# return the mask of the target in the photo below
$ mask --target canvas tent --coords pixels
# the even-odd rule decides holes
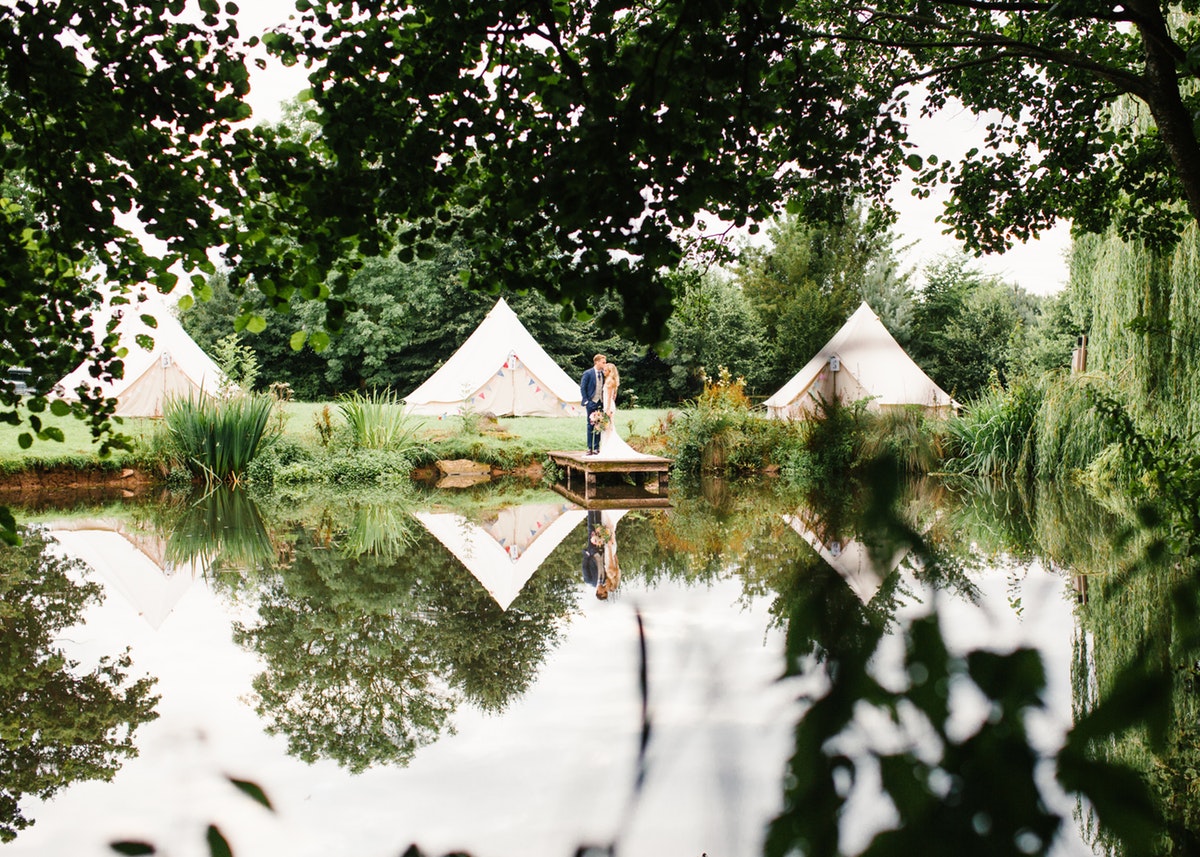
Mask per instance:
[[[578,383],[570,378],[541,347],[504,300],[500,299],[476,329],[452,356],[421,385],[405,398],[409,411],[418,414],[443,416],[472,411],[497,416],[583,416]]]
[[[49,524],[48,535],[56,540],[65,555],[80,559],[96,571],[107,585],[122,595],[137,614],[157,631],[198,577],[203,576],[210,559],[203,557],[181,566],[175,566],[166,559],[165,538],[132,531],[117,523],[91,520],[74,520]]]
[[[123,306],[118,329],[121,344],[128,352],[124,359],[123,378],[107,382],[100,382],[89,374],[90,362],[85,362],[57,383],[56,388],[65,399],[77,399],[75,390],[81,382],[101,389],[104,397],[118,399],[116,414],[122,416],[161,417],[163,399],[169,395],[181,396],[218,395],[225,380],[224,374],[216,364],[187,333],[166,305],[152,301],[148,304]],[[105,307],[93,313],[95,329],[103,336],[104,327],[115,308]],[[147,349],[137,342],[142,334],[153,339],[153,348]],[[142,313],[154,316],[157,326],[152,329],[141,320]]]
[[[937,416],[947,416],[959,405],[919,367],[889,333],[865,300],[835,335],[779,390],[764,402],[770,416],[785,419],[803,418],[815,410],[818,400],[850,402],[869,398],[872,411],[918,404]]]
[[[861,602],[865,604],[871,600],[882,584],[885,572],[889,572],[897,567],[908,554],[907,548],[899,550],[892,556],[885,569],[880,569],[872,559],[866,546],[855,539],[835,540],[822,538],[803,515],[794,514],[782,516],[788,525],[806,541],[844,580]]]
[[[503,509],[491,520],[482,524],[473,523],[458,514],[425,512],[413,514],[474,576],[503,610],[507,610],[525,584],[566,536],[586,518],[586,512],[569,503],[530,504]]]

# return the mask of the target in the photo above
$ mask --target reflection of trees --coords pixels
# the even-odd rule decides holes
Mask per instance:
[[[578,546],[564,558],[561,544],[526,583],[508,610],[502,610],[487,592],[446,549],[431,538],[423,546],[419,561],[426,570],[425,607],[436,619],[439,642],[449,681],[473,703],[488,711],[499,711],[528,687],[550,650],[557,644],[561,629],[559,621],[573,609],[579,594],[575,586]]]
[[[92,779],[111,780],[123,759],[137,755],[131,736],[139,725],[155,718],[156,697],[151,695],[153,678],[128,682],[129,655],[102,658],[93,671],[85,673],[54,643],[58,633],[81,620],[85,606],[100,599],[102,588],[96,583],[76,583],[70,578],[82,564],[47,553],[44,536],[33,531],[24,533],[24,545],[0,549],[0,801],[0,841],[9,841],[33,822],[22,815],[18,802],[26,795],[47,799],[72,782]]]
[[[506,612],[499,609],[488,594],[432,536],[420,535],[391,545],[388,554],[350,557],[335,547],[344,533],[329,534],[297,527],[290,563],[262,579],[257,623],[235,627],[236,640],[264,658],[267,669],[254,680],[259,710],[271,732],[287,736],[290,752],[307,761],[328,757],[357,772],[375,764],[408,764],[416,751],[450,728],[449,717],[463,697],[489,710],[499,710],[526,687],[558,635],[557,620],[567,613],[577,594],[564,580],[573,576],[573,563],[560,571],[548,561]]]
[[[655,529],[659,546],[648,572],[649,576],[664,575],[689,579],[707,579],[726,574],[729,567],[737,567],[752,589],[768,585],[785,556],[790,558],[792,551],[781,546],[780,537],[787,528],[778,516],[788,508],[787,502],[774,494],[771,486],[747,480],[736,483],[721,482],[720,487],[715,487],[716,480],[705,480],[701,485],[689,486],[685,483],[672,487],[672,508],[669,513],[655,518]],[[623,528],[621,547],[624,557],[626,546]]]
[[[1081,602],[1072,671],[1074,706],[1078,718],[1121,695],[1131,667],[1142,674],[1172,675],[1169,703],[1162,711],[1164,733],[1138,725],[1094,746],[1099,758],[1131,768],[1149,786],[1162,817],[1152,854],[1200,853],[1196,831],[1200,829],[1200,676],[1197,670],[1200,652],[1188,643],[1191,631],[1177,627],[1178,587],[1192,577],[1188,564],[1168,555],[1159,562],[1147,561],[1156,546],[1143,535],[1134,537],[1134,524],[1092,500],[1083,490],[1040,483],[1032,486],[978,485],[960,495],[951,515],[961,534],[990,552],[1006,551],[1022,557],[1038,557],[1048,564],[1069,569]],[[1132,853],[1109,831],[1087,820],[1092,843],[1118,854]]]
[[[864,854],[1050,854],[1066,822],[1042,799],[1038,768],[1054,769],[1064,790],[1084,797],[1102,823],[1139,853],[1155,830],[1154,813],[1129,766],[1116,758],[1096,759],[1091,748],[1120,740],[1155,715],[1155,685],[1147,673],[1122,667],[1116,704],[1079,713],[1065,745],[1055,756],[1044,755],[1027,733],[1028,714],[1045,708],[1046,674],[1037,650],[949,652],[943,640],[937,614],[899,621],[889,609],[875,620],[876,597],[866,609],[811,568],[798,563],[778,603],[787,615],[787,673],[824,679],[806,682],[805,711],[794,731],[795,744],[784,788],[783,809],[771,825],[766,854],[841,854],[850,788],[875,772],[896,814],[895,826],[874,836]],[[896,486],[878,474],[861,506],[860,525],[868,543],[889,548],[901,545],[914,551],[922,579],[934,585],[928,601],[936,608],[946,588],[967,585],[960,562],[939,547],[940,538],[920,536],[897,511],[902,498]],[[951,686],[986,699],[988,714],[968,735],[951,724]],[[881,682],[878,663],[904,651],[898,673]]]

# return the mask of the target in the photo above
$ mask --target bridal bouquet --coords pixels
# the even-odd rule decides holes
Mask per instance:
[[[604,410],[596,410],[590,416],[590,421],[597,431],[604,432],[608,427],[610,423],[610,417]]]
[[[602,546],[608,543],[612,539],[612,534],[608,527],[601,525],[597,525],[592,529],[591,536],[591,541],[598,546]]]

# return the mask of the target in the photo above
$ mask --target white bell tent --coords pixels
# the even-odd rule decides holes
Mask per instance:
[[[420,512],[413,514],[474,576],[503,610],[507,610],[526,583],[566,536],[586,518],[586,512],[569,503],[526,504],[501,510],[495,518],[484,524],[473,523],[459,514]]]
[[[409,412],[424,415],[447,416],[470,412],[500,416],[582,417],[584,412],[580,399],[579,384],[567,375],[532,336],[504,300],[500,299],[476,329],[452,356],[422,384],[405,398]]]
[[[99,387],[105,398],[117,398],[116,416],[162,417],[162,402],[166,396],[219,396],[225,381],[224,373],[187,333],[166,304],[152,300],[141,305],[131,304],[119,308],[122,314],[117,328],[121,345],[127,349],[122,378],[103,382],[89,375],[90,361],[86,361],[57,383],[56,390],[67,400],[78,400],[76,389],[82,382],[93,388]],[[93,312],[93,327],[98,338],[104,336],[104,327],[116,308],[106,306]],[[151,328],[141,320],[142,313],[154,316],[157,327]],[[153,348],[146,349],[137,341],[143,335],[153,340]]]
[[[788,525],[806,541],[842,578],[862,603],[866,604],[872,599],[881,586],[885,575],[896,568],[908,554],[908,549],[902,549],[893,554],[885,569],[880,569],[873,560],[866,546],[855,539],[839,540],[824,540],[803,516],[796,514],[782,516]]]
[[[56,539],[63,554],[83,561],[97,573],[106,585],[122,595],[137,614],[156,630],[161,626],[198,577],[202,577],[212,559],[207,556],[181,566],[175,566],[165,558],[165,539],[130,530],[118,523],[92,520],[75,520],[49,524],[48,535]]]
[[[923,406],[931,415],[948,416],[959,405],[919,367],[892,336],[865,300],[842,327],[808,363],[764,403],[770,416],[783,419],[803,418],[816,412],[819,398],[829,402],[836,399],[846,403],[868,398],[870,410],[881,410],[906,406]]]

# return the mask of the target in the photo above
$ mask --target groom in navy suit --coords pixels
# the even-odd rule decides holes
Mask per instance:
[[[593,368],[586,371],[581,378],[580,386],[582,403],[586,409],[587,427],[587,455],[594,455],[599,451],[600,433],[592,421],[592,414],[602,409],[604,372],[607,360],[603,354],[597,354],[594,358]]]

